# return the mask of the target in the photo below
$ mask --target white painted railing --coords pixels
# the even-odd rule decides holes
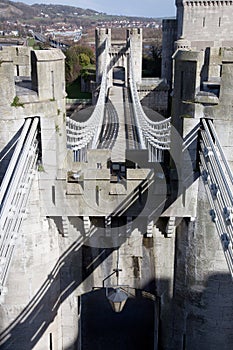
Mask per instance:
[[[73,150],[74,154],[74,161],[83,162],[87,161],[87,149],[96,149],[98,145],[100,135],[104,117],[105,103],[107,92],[107,71],[108,43],[106,38],[105,45],[105,54],[103,67],[104,67],[98,100],[94,110],[90,118],[86,122],[81,122],[75,121],[68,117],[67,120],[67,147]]]
[[[137,129],[141,149],[149,149],[149,161],[161,161],[163,156],[163,150],[170,150],[170,131],[171,127],[170,118],[157,122],[152,121],[148,118],[143,110],[138,94],[136,81],[135,80],[133,64],[133,53],[131,49],[130,53],[130,57],[129,82],[132,100],[134,116],[135,122]]]
[[[104,67],[98,100],[93,113],[87,121],[83,122],[75,121],[68,117],[67,120],[67,147],[73,150],[74,154],[74,161],[83,162],[87,161],[87,149],[95,149],[98,147],[99,139],[104,118],[105,102],[107,91],[107,79],[108,69],[107,65],[108,49],[108,43],[106,38],[104,53],[105,51]],[[149,161],[161,161],[163,157],[163,151],[170,149],[170,118],[158,122],[154,122],[148,118],[144,112],[140,102],[134,77],[132,50],[130,53],[130,88],[131,92],[134,116],[139,141],[140,149],[149,149]]]
[[[4,289],[16,241],[23,219],[26,214],[26,208],[32,182],[34,176],[37,159],[37,149],[38,145],[37,136],[37,129],[39,118],[28,118],[25,122],[21,135],[18,141],[13,154],[7,170],[2,182],[0,190],[1,205],[0,212],[0,296],[4,295]]]

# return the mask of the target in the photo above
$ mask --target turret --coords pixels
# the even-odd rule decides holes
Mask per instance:
[[[127,36],[130,40],[131,46],[130,46],[132,53],[133,61],[133,65],[135,81],[138,83],[142,82],[141,81],[142,71],[142,28],[132,28],[127,31]]]
[[[106,38],[108,41],[108,45],[110,48],[111,42],[111,29],[109,28],[96,28],[95,34],[96,46],[96,81],[98,85],[101,82],[102,74],[104,66],[104,61],[103,56],[104,58],[105,42]]]

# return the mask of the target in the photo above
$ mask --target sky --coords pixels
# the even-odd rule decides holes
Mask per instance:
[[[15,0],[31,5],[35,3],[53,4],[57,4],[68,5],[78,7],[85,9],[89,8],[90,9],[95,10],[99,12],[103,12],[108,14],[146,17],[174,17],[176,12],[175,9],[175,0]]]

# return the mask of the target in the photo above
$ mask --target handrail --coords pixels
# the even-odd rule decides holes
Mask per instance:
[[[8,169],[4,178],[4,187],[5,191],[2,190],[2,205],[0,211],[0,296],[4,291],[4,285],[5,285],[18,233],[25,213],[31,186],[34,175],[38,154],[37,149],[38,145],[37,136],[37,129],[39,121],[39,118],[28,118],[25,123],[21,137],[19,140],[12,158],[13,158],[9,165],[10,169]]]
[[[102,74],[102,78],[98,100],[93,113],[87,121],[83,122],[75,121],[68,117],[67,120],[67,147],[73,150],[75,161],[87,161],[87,149],[97,149],[101,132],[104,117],[105,105],[105,101],[107,93],[107,79],[108,67],[107,63],[108,51],[108,41],[106,38],[104,53],[105,51],[104,64],[103,62],[104,69]],[[133,104],[133,112],[139,141],[138,144],[141,149],[149,149],[149,161],[160,161],[161,159],[162,151],[170,149],[170,131],[171,127],[170,118],[160,121],[153,121],[148,118],[144,112],[140,101],[134,76],[133,63],[133,52],[131,49],[130,56],[129,82]],[[128,43],[130,45],[130,39]]]
[[[232,276],[233,278],[233,201],[232,178],[232,174],[228,163],[226,159],[212,122],[204,119],[202,121],[203,126],[200,133],[201,137],[200,150],[200,168],[208,199],[211,207],[210,214],[212,220],[216,226],[217,232],[221,241],[225,257]]]
[[[170,149],[170,141],[171,117],[161,121],[153,121],[148,118],[143,110],[138,94],[135,78],[133,64],[133,51],[131,48],[130,55],[129,84],[133,103],[133,107],[135,122],[138,132],[139,138],[139,142],[142,149],[148,148],[150,153],[152,152],[153,154],[158,150],[166,150]],[[154,162],[154,157],[148,156]],[[129,41],[129,47],[131,47],[130,39]]]
[[[10,162],[3,179],[2,183],[0,187],[0,202],[1,204],[11,177],[20,153],[21,149],[29,128],[31,121],[31,119],[27,119],[25,123],[24,124],[23,129],[21,133],[20,137],[18,141],[13,154],[11,158]]]
[[[103,65],[104,67],[98,100],[94,110],[91,116],[88,120],[84,122],[80,122],[72,120],[71,118],[67,117],[67,147],[74,151],[74,161],[85,161],[87,149],[95,149],[98,147],[99,137],[100,135],[104,117],[105,103],[107,92],[107,69],[108,45],[108,41],[106,38],[105,43],[105,55]],[[75,152],[81,153],[76,155]]]

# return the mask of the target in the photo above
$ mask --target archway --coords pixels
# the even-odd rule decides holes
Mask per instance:
[[[125,68],[121,66],[117,66],[113,68],[113,85],[118,86],[124,86],[125,84]]]
[[[157,336],[157,318],[156,305],[155,301],[148,297],[149,293],[146,293],[140,290],[134,290],[135,295],[129,298],[126,303],[122,312],[116,314],[112,309],[105,295],[105,289],[101,288],[82,295],[81,300],[80,330],[81,336],[79,340],[82,349],[94,350],[98,349],[127,350],[142,350],[140,349],[154,350],[154,346]]]

